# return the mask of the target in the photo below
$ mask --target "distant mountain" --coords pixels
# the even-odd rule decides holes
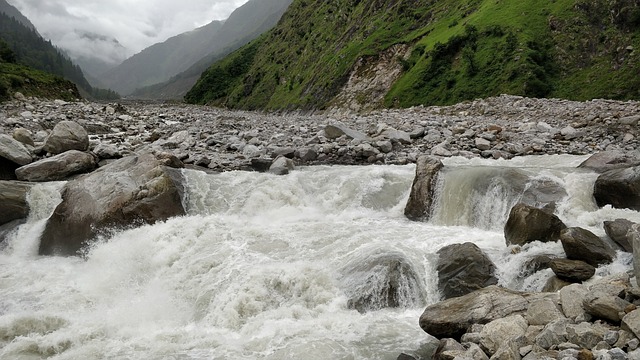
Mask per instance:
[[[55,47],[50,42],[45,40],[39,35],[35,29],[26,26],[14,16],[10,17],[5,13],[0,13],[0,39],[4,40],[8,47],[14,53],[17,64],[23,65],[65,78],[76,84],[81,94],[86,97],[104,98],[109,99],[118,98],[117,94],[108,90],[93,88],[86,79],[80,67],[72,62],[68,57]]]
[[[586,100],[595,98],[640,99],[640,7],[637,1],[618,0],[542,1],[449,0],[428,1],[408,0],[345,1],[295,0],[277,25],[269,32],[210,67],[185,97],[188,102],[247,109],[321,109],[345,105],[352,109],[430,105],[443,105],[502,94]]]
[[[14,18],[23,25],[28,28],[37,31],[35,26],[31,23],[29,19],[24,16],[19,10],[10,4],[5,0],[0,0],[0,13],[3,13],[10,17]]]
[[[107,86],[98,80],[99,76],[112,69],[121,63],[127,58],[127,50],[116,38],[90,32],[75,30],[74,35],[83,43],[82,50],[74,49],[67,49],[67,52],[73,61],[81,67],[86,77],[93,86],[105,87]],[[105,59],[97,54],[109,53],[110,57]]]
[[[166,82],[146,87],[134,92],[133,97],[160,99],[175,99],[182,98],[195,83],[202,72],[212,63],[254,39],[275,25],[286,11],[292,0],[251,0],[235,10],[215,34],[207,40],[207,45],[199,50],[206,50],[206,52],[198,51],[198,56],[191,56],[182,61],[182,69],[172,75],[171,79],[161,80]],[[150,84],[140,84],[144,86]]]

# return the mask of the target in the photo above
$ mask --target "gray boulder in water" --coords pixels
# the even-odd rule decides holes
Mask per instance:
[[[482,250],[475,244],[468,242],[461,244],[452,244],[441,249],[436,253],[440,256],[437,263],[438,279],[438,286],[440,291],[443,295],[444,299],[465,295],[471,292],[488,286],[497,284],[497,279],[494,274],[496,268],[494,264]]]
[[[559,240],[561,230],[567,226],[555,215],[540,209],[521,203],[514,206],[511,210],[506,224],[504,228],[505,237],[507,245],[523,245],[530,242],[537,241],[546,242]]]
[[[417,221],[428,220],[434,200],[434,195],[437,179],[437,175],[444,165],[438,158],[431,156],[422,156],[418,158],[416,166],[416,174],[412,186],[410,196],[404,211],[405,216],[411,220]]]
[[[89,147],[89,139],[87,131],[78,123],[71,121],[62,121],[55,125],[55,126],[45,141],[43,148],[43,150],[53,154],[59,154],[71,150],[86,151]]]
[[[22,219],[27,217],[29,212],[29,206],[26,197],[33,185],[28,183],[15,181],[0,181],[0,226],[18,219]]]
[[[638,227],[639,225],[626,219],[617,219],[613,221],[604,221],[603,226],[606,233],[615,243],[619,245],[627,252],[633,252],[633,244],[632,239],[635,234],[635,236],[639,235],[639,231]]]
[[[349,264],[343,270],[344,275],[343,282],[346,294],[349,298],[347,306],[362,313],[378,310],[384,308],[394,308],[406,306],[414,306],[422,304],[425,295],[420,285],[419,276],[410,263],[402,254],[393,253],[379,255],[374,257],[360,258]]]
[[[621,151],[605,151],[594,154],[578,166],[578,168],[585,168],[593,170],[600,173],[610,170],[640,165],[640,156],[632,154],[627,154]]]
[[[568,259],[575,260],[581,260],[593,266],[598,266],[603,264],[612,262],[615,256],[615,251],[609,247],[607,243],[591,232],[585,229],[577,227],[563,229],[560,235],[560,239],[564,250]]]
[[[594,197],[598,206],[602,207],[609,204],[615,208],[625,208],[640,211],[640,166],[610,170],[603,173],[598,177],[594,185]]]
[[[41,160],[21,167],[15,170],[16,175],[19,180],[34,182],[54,181],[66,179],[69,176],[81,173],[85,173],[94,169],[97,165],[96,158],[92,155],[88,153],[75,150],[71,150],[52,157]]]
[[[186,214],[182,204],[183,179],[180,171],[167,166],[175,167],[182,164],[173,156],[165,155],[141,154],[120,159],[91,173],[80,177],[67,183],[63,190],[62,201],[48,220],[42,235],[39,250],[39,255],[74,255],[84,244],[106,228],[128,226],[137,222],[151,223]]]

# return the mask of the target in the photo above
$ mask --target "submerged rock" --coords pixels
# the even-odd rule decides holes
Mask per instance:
[[[443,295],[444,299],[465,295],[471,292],[488,286],[497,284],[498,281],[494,274],[496,268],[494,264],[484,252],[475,244],[469,242],[461,244],[452,244],[441,249],[436,253],[440,256],[437,263],[438,279],[438,288]]]
[[[418,158],[416,166],[416,174],[413,182],[409,199],[404,211],[405,216],[411,220],[419,221],[428,219],[433,204],[435,188],[439,171],[443,168],[443,164],[438,158],[431,156],[422,156]]]
[[[392,253],[379,255],[365,260],[359,259],[348,265],[343,269],[344,276],[343,281],[346,293],[349,298],[347,306],[362,313],[382,309],[421,305],[424,296],[419,277],[409,261],[402,254]]]
[[[90,174],[82,176],[67,183],[63,190],[62,201],[48,220],[42,235],[39,250],[39,255],[74,255],[84,244],[106,228],[126,226],[139,222],[152,223],[185,214],[182,202],[183,180],[180,172],[164,165],[178,162],[172,157],[166,157],[162,155],[143,154],[128,157],[118,160]]]
[[[522,245],[534,241],[546,242],[559,240],[561,231],[566,227],[562,221],[556,216],[543,210],[521,203],[514,206],[511,210],[506,224],[504,228],[505,237],[507,245]]]
[[[605,151],[594,154],[578,166],[578,168],[588,168],[601,173],[609,170],[623,168],[640,165],[640,158],[636,155],[625,153],[621,151]]]

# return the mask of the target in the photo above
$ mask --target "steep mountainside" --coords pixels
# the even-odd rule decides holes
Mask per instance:
[[[163,42],[154,45],[129,58],[114,68],[97,77],[104,84],[122,94],[128,94],[137,88],[165,81],[187,68],[206,55],[213,45],[212,40],[225,22],[219,21],[213,21],[207,25],[189,32],[175,36]]]
[[[133,93],[134,97],[161,99],[175,99],[182,98],[186,93],[196,82],[201,74],[205,70],[214,62],[227,55],[231,52],[246,44],[274,26],[290,4],[292,0],[251,0],[235,10],[216,34],[208,40],[209,46],[202,48],[207,52],[192,62],[184,61],[182,65],[188,65],[189,69],[182,67],[181,72],[165,82],[143,88]]]
[[[78,89],[83,96],[105,99],[110,99],[117,98],[117,94],[110,91],[94,88],[88,83],[81,69],[70,60],[60,51],[52,45],[50,41],[46,41],[38,34],[36,30],[25,26],[14,17],[9,17],[4,13],[0,13],[0,38],[5,42],[15,55],[15,59],[17,63],[23,65],[59,76],[71,81],[77,85]]]
[[[14,18],[23,25],[29,29],[36,30],[35,26],[31,23],[29,19],[24,16],[19,10],[10,4],[5,0],[0,0],[0,13],[5,13],[9,18]]]
[[[210,67],[185,98],[191,103],[207,103],[235,108],[262,109],[311,109],[345,105],[354,108],[374,102],[379,107],[405,107],[421,104],[447,104],[505,93],[538,97],[559,97],[580,100],[595,98],[640,99],[640,11],[640,2],[624,0],[557,0],[549,2],[490,0],[376,0],[372,1],[342,0],[327,2],[319,0],[295,0],[277,26],[268,33]],[[386,79],[382,75],[386,66],[393,70]]]

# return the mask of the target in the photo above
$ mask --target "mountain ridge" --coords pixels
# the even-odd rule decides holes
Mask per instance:
[[[386,63],[401,67],[401,73],[385,91],[378,107],[408,107],[416,105],[445,105],[503,93],[536,97],[556,97],[580,100],[595,98],[640,99],[640,81],[636,74],[640,73],[640,48],[640,5],[619,0],[557,0],[549,3],[484,0],[453,1],[381,0],[366,2],[355,0],[339,0],[329,3],[318,0],[295,0],[276,27],[263,36],[213,65],[206,71],[185,98],[188,102],[237,108],[266,110],[323,109],[330,107],[354,75],[368,75],[354,73],[357,63],[368,62],[375,64],[391,46],[402,45],[409,47],[407,53]],[[362,105],[371,102],[370,90],[366,87],[348,97]]]

